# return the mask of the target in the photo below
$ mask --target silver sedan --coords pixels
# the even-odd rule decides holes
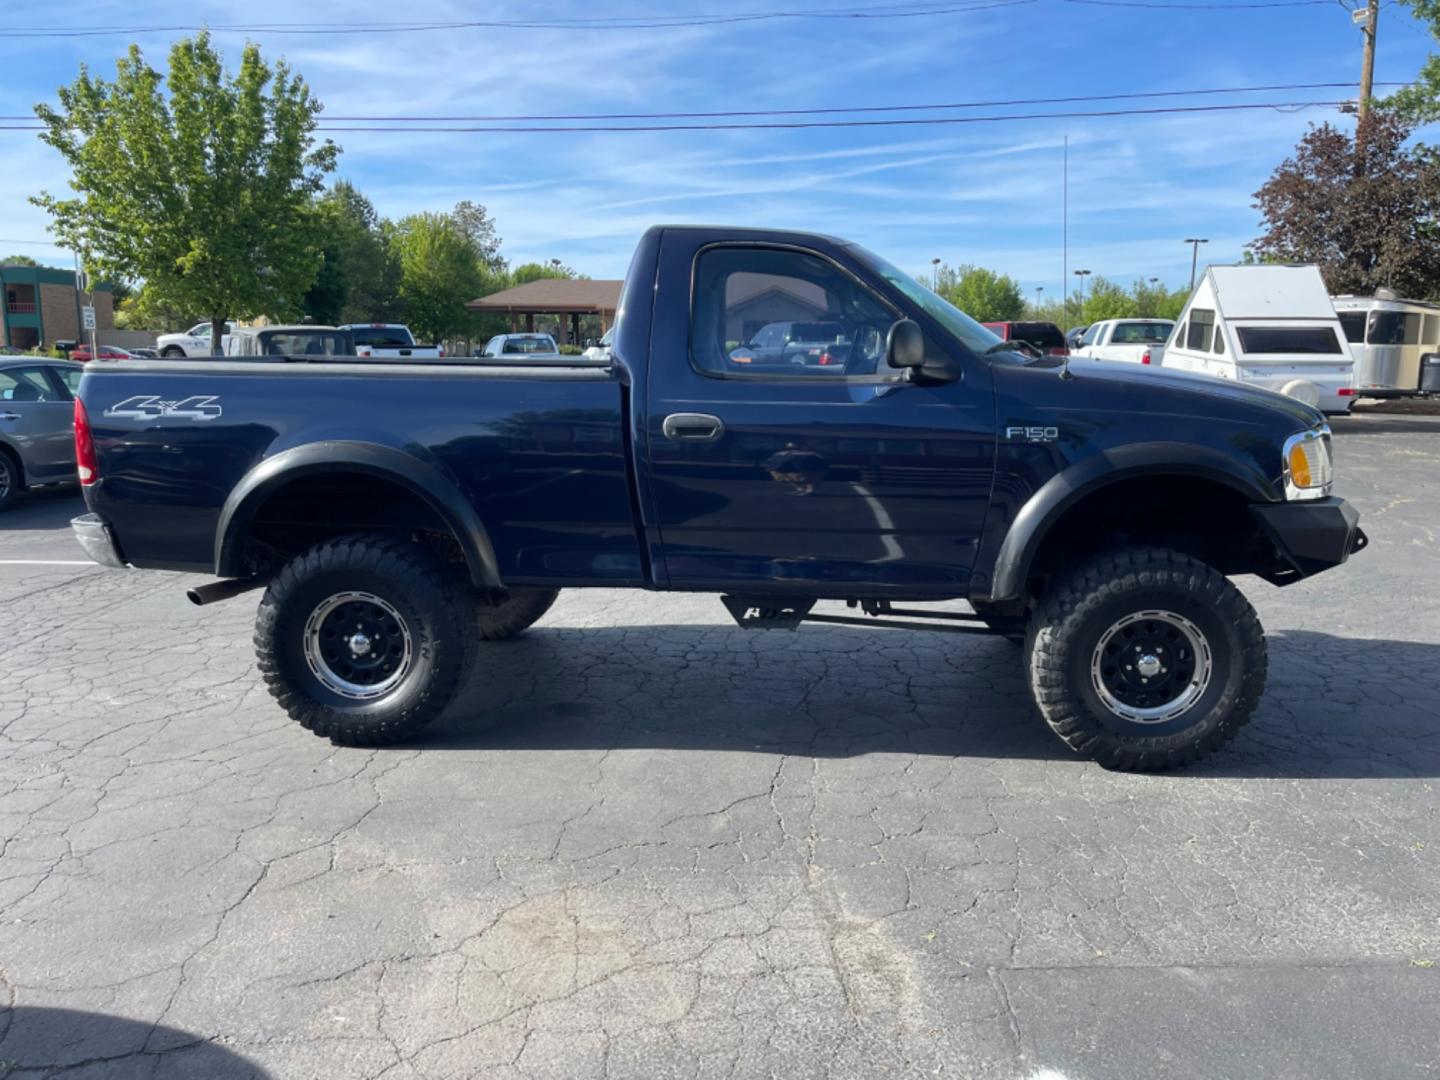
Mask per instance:
[[[19,491],[34,486],[76,480],[73,426],[73,395],[83,372],[82,364],[30,357],[0,357],[0,509],[12,502]]]

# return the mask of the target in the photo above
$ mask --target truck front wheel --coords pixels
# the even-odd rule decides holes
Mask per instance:
[[[440,715],[452,698],[465,673],[467,654],[464,590],[444,564],[416,545],[381,535],[357,535],[323,543],[288,563],[267,589],[258,611],[255,638],[259,668],[272,695],[287,713],[306,728],[343,746],[376,746],[409,739]]]
[[[1130,548],[1102,555],[1061,579],[1039,605],[1028,630],[1026,648],[1032,694],[1046,722],[1073,749],[1111,768],[1154,771],[1190,762],[1228,743],[1248,721],[1265,687],[1267,660],[1263,630],[1251,605],[1230,582],[1209,566],[1179,552],[1156,548]]]

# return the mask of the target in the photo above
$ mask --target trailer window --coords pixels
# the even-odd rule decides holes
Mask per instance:
[[[1190,316],[1188,334],[1186,341],[1186,348],[1197,351],[1208,352],[1211,348],[1211,337],[1214,321],[1214,311],[1209,309],[1192,309]]]
[[[1225,354],[1223,323],[1215,325],[1213,344],[1213,352],[1217,354]]]
[[[1440,316],[1434,315],[1425,315],[1422,334],[1422,343],[1427,346],[1440,344]]]
[[[1391,311],[1377,311],[1371,314],[1367,343],[1374,345],[1413,345],[1419,343],[1421,316],[1416,313],[1407,313]]]
[[[1347,341],[1351,343],[1363,343],[1365,339],[1366,327],[1366,314],[1362,311],[1340,312],[1338,316]]]
[[[1340,354],[1343,350],[1334,329],[1328,326],[1314,327],[1252,327],[1237,327],[1237,332],[1242,350],[1249,355],[1283,354]]]

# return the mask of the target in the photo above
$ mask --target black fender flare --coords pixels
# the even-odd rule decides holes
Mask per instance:
[[[1150,475],[1179,475],[1221,483],[1254,503],[1270,503],[1279,498],[1272,483],[1256,467],[1219,450],[1193,444],[1153,442],[1126,446],[1094,454],[1055,474],[1024,503],[1007,531],[996,558],[989,595],[978,598],[990,602],[1014,601],[1022,596],[1032,561],[1050,529],[1074,506],[1087,497],[1115,483]]]
[[[502,588],[496,557],[487,532],[466,495],[452,477],[438,465],[401,450],[379,444],[357,441],[338,440],[309,443],[285,450],[256,464],[232,489],[222,509],[216,531],[214,558],[217,577],[240,577],[244,572],[241,560],[244,541],[255,514],[267,498],[289,482],[305,476],[329,472],[368,475],[394,482],[415,494],[433,508],[449,526],[463,552],[472,582],[481,587]]]

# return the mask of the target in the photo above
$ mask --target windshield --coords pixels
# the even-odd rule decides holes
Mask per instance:
[[[518,338],[513,336],[505,340],[502,352],[509,355],[525,354],[556,353],[556,346],[552,338],[547,335]]]
[[[1111,338],[1111,344],[1162,344],[1167,340],[1174,326],[1172,322],[1164,321],[1162,322],[1121,322],[1116,325]]]
[[[1338,313],[1339,320],[1345,333],[1347,341],[1351,343],[1364,343],[1366,328],[1366,314],[1362,311],[1348,311]]]
[[[404,327],[357,327],[350,330],[356,345],[380,348],[410,348],[414,343],[409,331]]]
[[[262,346],[261,351],[262,355],[274,356],[353,355],[353,347],[345,333],[334,331],[302,331],[271,332],[260,335]]]
[[[957,339],[976,353],[982,353],[1003,341],[1000,337],[931,291],[897,268],[870,252],[855,245],[847,245],[852,253],[870,268],[903,293],[905,297],[938,322]]]

